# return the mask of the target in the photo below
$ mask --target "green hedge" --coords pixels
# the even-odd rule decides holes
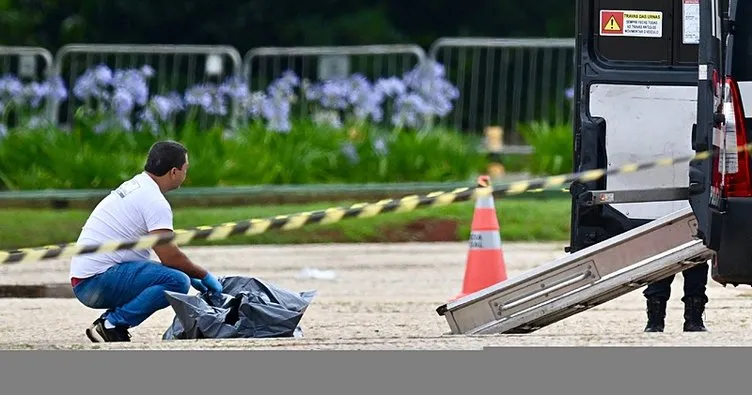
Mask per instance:
[[[145,155],[152,143],[160,139],[175,139],[185,144],[190,151],[191,168],[185,185],[198,187],[277,184],[297,184],[471,181],[485,171],[488,161],[479,147],[482,143],[479,138],[449,130],[393,130],[367,125],[358,128],[342,129],[327,128],[308,121],[294,121],[290,133],[272,133],[259,123],[243,127],[230,134],[220,127],[206,130],[191,126],[160,134],[123,132],[113,129],[98,133],[84,124],[67,131],[52,127],[32,129],[11,129],[0,141],[0,189],[17,190],[111,188],[142,169]],[[536,153],[522,163],[520,156],[506,161],[508,171],[528,171],[537,176],[571,172],[571,128],[565,126],[553,128],[542,125],[530,125],[522,129]]]
[[[146,152],[154,141],[167,138],[179,140],[189,148],[191,167],[185,186],[221,186],[267,184],[353,183],[383,182],[453,181],[470,179],[484,170],[487,158],[478,151],[476,139],[447,130],[417,131],[388,131],[369,126],[348,130],[327,129],[305,121],[296,121],[290,133],[270,133],[260,125],[243,126],[230,135],[219,127],[207,130],[187,126],[174,133],[164,133],[158,136],[148,133],[124,133],[114,129],[99,133],[80,125],[67,132],[55,128],[11,129],[0,144],[0,179],[7,189],[20,190],[53,188],[60,189],[111,188],[142,169]]]

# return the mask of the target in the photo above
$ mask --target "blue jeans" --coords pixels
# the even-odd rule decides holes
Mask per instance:
[[[135,327],[157,311],[170,306],[163,291],[169,291],[187,294],[190,288],[190,277],[183,272],[153,261],[123,262],[112,267],[105,272],[85,280],[77,284],[73,291],[78,300],[86,306],[95,309],[107,309],[103,316],[114,325],[129,328]]]

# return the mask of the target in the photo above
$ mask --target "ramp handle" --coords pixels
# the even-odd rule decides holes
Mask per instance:
[[[520,305],[528,302],[548,293],[561,289],[578,282],[586,279],[591,276],[591,272],[592,271],[588,270],[581,274],[571,277],[560,282],[556,285],[549,288],[546,288],[533,294],[520,298],[509,303],[499,307],[511,308],[510,309]]]

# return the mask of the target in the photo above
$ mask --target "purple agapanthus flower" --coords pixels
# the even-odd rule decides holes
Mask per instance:
[[[318,102],[324,109],[344,110],[348,108],[354,95],[352,88],[348,80],[344,79],[334,79],[311,85],[306,92],[306,98],[311,101]]]
[[[406,93],[407,87],[404,82],[400,79],[396,77],[391,77],[389,78],[383,78],[376,81],[375,88],[376,90],[385,96],[390,97],[400,96]]]
[[[352,142],[347,141],[342,144],[341,149],[342,153],[348,161],[352,164],[356,164],[360,162],[360,157],[357,151],[357,149]]]
[[[147,79],[148,79],[152,78],[155,74],[155,70],[149,65],[143,65],[140,69],[141,74]]]
[[[565,89],[565,97],[570,100],[574,98],[574,88],[572,87]]]
[[[24,85],[16,80],[6,84],[4,91],[8,94],[14,94],[12,101],[18,104],[26,104],[35,109],[40,108],[45,100],[50,100],[54,102],[58,102],[67,98],[67,91],[59,75],[44,81],[33,81]],[[3,93],[0,91],[0,102],[2,102]],[[0,80],[0,85],[4,84]]]
[[[314,84],[307,88],[305,93],[307,99],[316,103],[326,110],[343,111],[352,110],[353,114],[357,120],[364,121],[370,118],[378,123],[383,117],[383,110],[381,106],[385,95],[382,90],[377,89],[365,76],[356,73],[347,78],[339,78]]]
[[[213,98],[213,86],[210,84],[200,84],[192,87],[188,89],[185,93],[184,97],[185,103],[192,106],[207,107],[211,105]]]
[[[217,88],[219,93],[228,97],[235,101],[240,102],[247,100],[250,95],[250,91],[248,85],[242,77],[234,76],[229,78]]]
[[[432,115],[443,117],[449,114],[452,109],[452,101],[459,97],[459,90],[445,78],[445,67],[436,61],[428,61],[417,66],[403,76],[403,81],[408,88],[421,97],[430,110],[426,115]]]
[[[159,131],[159,122],[167,122],[171,120],[173,116],[185,109],[184,104],[179,94],[175,92],[165,95],[156,95],[150,99],[143,111],[138,115],[138,129],[147,128],[154,132]]]
[[[80,76],[77,79],[74,85],[73,92],[76,97],[81,100],[97,100],[108,101],[110,97],[108,89],[110,83],[112,79],[112,72],[106,65],[99,65],[94,68],[88,69]]]
[[[122,87],[117,87],[113,95],[111,104],[113,109],[115,113],[118,117],[124,117],[129,116],[132,112],[134,108],[135,104],[135,99],[131,92]]]
[[[340,115],[336,111],[328,110],[320,110],[318,111],[314,111],[313,116],[313,120],[316,125],[319,125],[333,128],[338,129],[342,128],[343,124]]]
[[[33,109],[39,108],[44,99],[49,96],[50,92],[50,86],[46,83],[42,83],[34,81],[24,86],[23,92],[23,96],[27,101]]]
[[[115,127],[119,127],[126,131],[133,131],[133,125],[131,120],[127,118],[123,117],[114,116],[106,118],[102,121],[97,124],[94,129],[96,133],[103,133]]]
[[[363,75],[355,74],[350,79],[353,91],[351,102],[354,114],[357,119],[364,122],[370,118],[376,122],[380,122],[383,117],[382,103],[385,97],[384,93],[374,87]]]
[[[283,72],[281,77],[273,82],[268,88],[269,93],[274,92],[284,95],[286,97],[290,97],[294,96],[294,89],[299,87],[301,82],[299,77],[291,70],[286,70],[288,71]]]
[[[290,117],[291,103],[284,97],[280,95],[274,96],[269,95],[264,98],[260,107],[260,111],[263,118],[267,120],[269,129],[276,132],[289,132],[291,129]]]
[[[135,107],[145,105],[149,97],[149,89],[147,80],[154,72],[149,65],[138,69],[111,70],[107,65],[98,65],[87,70],[76,80],[73,90],[73,95],[82,101],[96,100],[106,109],[110,107],[118,118],[123,118],[122,124],[130,130],[129,124],[124,117],[129,117]],[[56,101],[65,98],[62,89],[62,81],[52,80],[50,86],[50,93],[52,99]]]
[[[395,126],[402,127],[412,127],[417,128],[423,126],[423,121],[432,114],[433,110],[430,103],[425,100],[423,96],[416,93],[410,93],[396,98],[395,107],[395,113],[392,118],[392,122]]]
[[[119,90],[123,90],[129,93],[133,99],[135,103],[141,106],[145,105],[149,97],[149,90],[146,78],[141,71],[134,69],[129,69],[127,70],[120,70],[116,71],[111,79],[111,86],[115,89],[115,93]]]
[[[379,156],[384,156],[388,154],[388,144],[385,138],[380,136],[375,138],[372,145],[373,147],[374,152]]]
[[[220,93],[216,84],[210,83],[203,83],[190,88],[185,95],[185,104],[199,107],[209,114],[214,115],[227,115],[226,98]]]
[[[105,65],[97,65],[93,70],[92,74],[95,81],[100,85],[106,85],[110,84],[113,77],[113,74],[111,69]]]
[[[0,102],[3,102],[7,104],[12,103],[16,104],[20,104],[24,101],[23,92],[24,88],[22,83],[16,78],[12,76],[8,75],[0,78]]]
[[[212,115],[227,115],[229,102],[238,103],[243,114],[265,120],[270,131],[290,131],[292,105],[296,100],[296,88],[301,87],[301,79],[291,70],[286,71],[263,91],[251,93],[247,83],[242,77],[232,76],[219,85],[208,83],[193,86],[185,91],[183,97],[176,94],[150,97],[148,79],[155,75],[155,70],[149,65],[131,69],[113,70],[105,65],[96,65],[79,76],[70,92],[81,100],[95,100],[111,114],[111,120],[98,126],[98,130],[116,124],[130,131],[131,114],[140,107],[144,107],[138,118],[144,124],[154,125],[171,119],[186,106],[195,106]],[[380,122],[384,117],[383,103],[388,98],[394,106],[391,120],[395,125],[420,127],[433,117],[443,117],[451,112],[453,101],[459,97],[459,91],[446,78],[446,71],[441,64],[429,61],[398,77],[380,78],[374,84],[361,74],[320,82],[304,89],[304,95],[318,107],[311,115],[315,123],[341,128],[345,116],[351,116],[361,122],[369,120]],[[59,76],[42,82],[32,82],[25,86],[13,76],[0,77],[0,110],[14,101],[25,100],[34,108],[39,108],[45,100],[58,101],[67,98],[68,92]],[[386,140],[380,138],[372,142],[374,151],[381,155],[387,153]]]
[[[47,98],[52,100],[56,102],[64,100],[68,98],[68,93],[64,83],[60,76],[54,76],[46,82],[49,87],[48,94]]]
[[[152,98],[151,102],[156,112],[159,116],[160,120],[165,121],[169,120],[173,115],[183,110],[184,106],[180,96],[174,92],[167,95],[157,95]]]
[[[271,83],[265,92],[260,92],[254,93],[246,108],[252,113],[256,113],[266,120],[269,130],[277,132],[289,132],[292,127],[290,120],[290,116],[292,103],[295,98],[295,88],[300,85],[300,79],[293,71],[285,71],[280,78]]]
[[[262,91],[257,91],[250,94],[246,99],[241,102],[241,110],[252,118],[258,118],[262,116],[262,106],[264,105],[266,98],[266,94]]]
[[[225,80],[217,89],[217,93],[221,98],[222,101],[227,100],[237,105],[241,114],[248,114],[252,112],[251,106],[252,108],[255,103],[246,80],[239,76],[232,76]]]

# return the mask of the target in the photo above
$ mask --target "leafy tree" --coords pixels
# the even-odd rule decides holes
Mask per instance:
[[[107,0],[0,0],[0,44],[42,46],[54,52],[58,47],[73,42],[114,43],[213,44],[233,45],[242,52],[257,46],[344,45],[387,43],[415,43],[426,47],[441,36],[538,37],[572,37],[574,30],[574,1],[542,0],[527,2],[508,0],[477,0],[469,4],[446,0],[322,0],[311,2],[295,0],[227,0],[220,2],[209,0]]]

